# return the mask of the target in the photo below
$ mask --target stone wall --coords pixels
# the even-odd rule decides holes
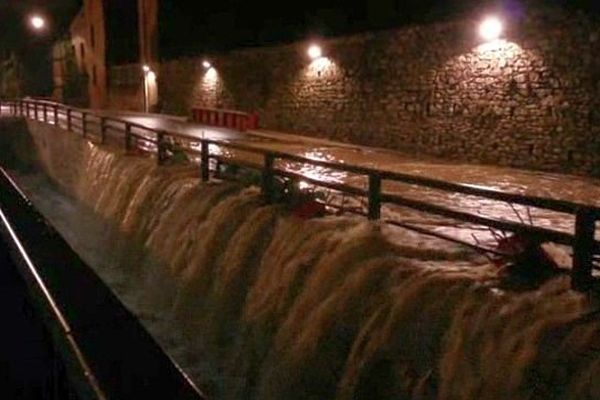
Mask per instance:
[[[258,112],[264,128],[325,137],[356,143],[390,148],[472,162],[481,162],[558,171],[600,174],[600,24],[582,14],[569,14],[553,10],[537,11],[506,18],[508,25],[504,41],[482,44],[477,34],[480,16],[442,23],[365,34],[321,41],[325,58],[310,62],[306,54],[308,42],[270,48],[245,49],[208,57],[215,68],[207,70],[202,66],[202,58],[170,61],[162,64],[159,75],[159,91],[164,112],[186,114],[193,105],[215,106]]]

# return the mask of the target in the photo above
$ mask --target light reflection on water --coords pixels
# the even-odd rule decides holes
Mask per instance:
[[[286,160],[278,163],[283,169],[300,174],[308,178],[325,182],[336,183],[349,183],[349,175],[347,172],[304,163],[295,162]],[[312,149],[298,155],[312,160],[334,162],[344,163],[344,161],[336,158],[333,154],[327,152],[323,149]]]

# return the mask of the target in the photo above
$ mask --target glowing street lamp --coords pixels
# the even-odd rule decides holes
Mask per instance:
[[[42,30],[46,26],[46,22],[44,18],[38,15],[32,15],[29,20],[30,24],[34,30],[38,31]]]
[[[482,38],[487,41],[492,41],[498,39],[501,35],[503,31],[503,23],[498,17],[492,16],[486,18],[481,24],[479,28],[479,33]]]
[[[210,69],[212,67],[211,63],[207,60],[204,60],[202,64],[205,69]]]
[[[143,74],[143,95],[144,105],[143,103],[144,112],[149,112],[149,88],[148,86],[149,82],[148,82],[152,75],[155,79],[155,75],[154,73],[151,69],[149,65],[145,64],[142,66]]]
[[[321,47],[315,44],[312,44],[308,49],[307,53],[310,58],[314,60],[319,58],[322,57],[322,51]]]

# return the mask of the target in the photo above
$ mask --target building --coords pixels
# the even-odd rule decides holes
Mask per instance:
[[[83,0],[83,6],[70,25],[70,35],[73,54],[80,72],[87,77],[89,105],[92,108],[103,108],[106,106],[107,94],[107,83],[106,50],[107,45],[105,29],[105,2],[101,0]]]
[[[157,20],[158,0],[140,0],[136,3],[113,0],[83,0],[83,5],[70,25],[68,39],[56,43],[53,49],[54,97],[59,101],[71,101],[74,97],[76,105],[84,105],[92,108],[123,107],[119,102],[112,104],[109,89],[109,78],[118,83],[123,82],[124,91],[129,93],[130,104],[122,108],[137,109],[152,109],[158,101],[157,84],[158,57],[157,52],[158,35]],[[68,82],[85,86],[85,96],[67,95]],[[118,73],[120,64],[128,64],[127,70],[122,74]],[[115,76],[109,76],[108,71],[114,66]],[[69,63],[73,64],[76,68],[70,68]],[[119,98],[125,97],[120,93]]]

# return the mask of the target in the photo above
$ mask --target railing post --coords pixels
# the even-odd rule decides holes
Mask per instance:
[[[34,102],[33,104],[34,106],[34,117],[37,122],[39,120],[38,109],[37,103]]]
[[[583,291],[590,289],[593,280],[592,275],[593,259],[595,239],[595,234],[596,216],[592,209],[582,208],[576,213],[575,230],[575,240],[573,246],[572,288],[576,290]]]
[[[209,143],[205,141],[201,141],[201,178],[203,182],[208,182],[210,179],[210,164]]]
[[[104,144],[106,140],[106,119],[105,117],[101,117],[100,120],[100,128],[101,144]]]
[[[368,218],[371,220],[376,220],[380,219],[381,215],[381,177],[376,174],[370,174],[369,177],[369,186],[368,191],[369,195],[368,202]]]
[[[82,111],[81,113],[82,125],[82,135],[85,139],[87,135],[87,113]]]
[[[43,103],[43,120],[46,124],[48,121],[47,108],[47,104]]]
[[[275,156],[271,153],[266,153],[264,156],[264,162],[262,178],[262,193],[267,203],[273,203],[275,199],[275,192],[274,167]]]
[[[69,131],[73,130],[72,129],[72,116],[71,112],[72,112],[71,108],[67,108],[66,111],[67,129]]]
[[[58,107],[57,105],[53,105],[54,121],[54,125],[58,127],[59,126],[58,111]]]
[[[164,131],[160,131],[158,132],[157,133],[157,161],[158,165],[163,165],[166,160],[166,152],[164,140],[165,140],[165,133]]]
[[[130,152],[132,149],[132,138],[131,131],[132,127],[130,123],[126,122],[125,125],[125,148],[126,152]]]

